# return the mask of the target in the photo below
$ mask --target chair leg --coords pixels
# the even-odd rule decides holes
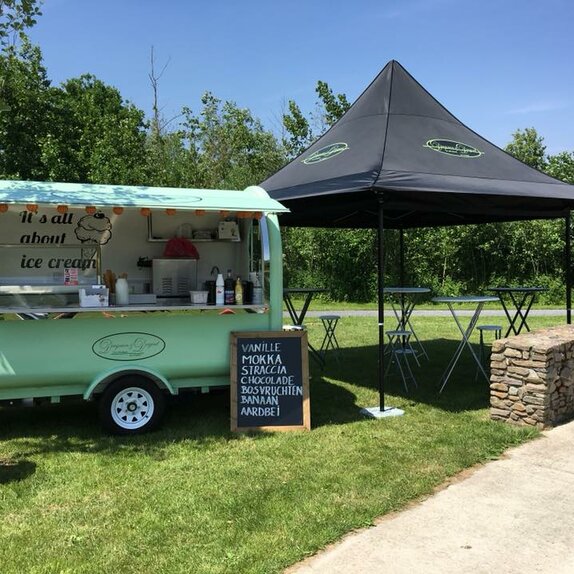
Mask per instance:
[[[324,360],[329,349],[332,349],[336,359],[339,363],[339,356],[340,348],[335,332],[339,318],[331,318],[321,317],[325,332],[322,343],[320,348],[320,352]]]
[[[483,332],[481,329],[479,332],[479,360],[481,365],[485,364],[484,363],[484,348],[483,350],[484,345]],[[475,383],[478,379],[478,378],[480,370],[477,365],[477,367],[475,373]]]
[[[395,341],[389,345],[391,347],[390,354],[390,358],[386,365],[384,375],[387,376],[393,363],[396,364],[406,392],[409,392],[408,384],[407,380],[411,380],[416,388],[419,388],[415,378],[409,361],[408,354],[415,354],[412,349],[408,349],[409,353],[405,353],[402,348],[397,348],[401,344],[400,337],[396,337]],[[408,342],[405,348],[409,347]]]
[[[418,385],[415,378],[411,368],[410,363],[407,356],[404,356],[405,363],[410,377],[416,389],[417,387],[418,389]],[[416,358],[415,354],[412,355]]]
[[[400,357],[397,356],[397,363],[401,377],[402,378],[404,387],[406,392],[408,392],[408,387],[403,369],[401,362]]]

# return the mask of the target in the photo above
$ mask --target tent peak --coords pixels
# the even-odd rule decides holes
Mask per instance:
[[[385,227],[412,227],[560,217],[574,207],[574,188],[522,163],[463,124],[438,101],[396,60],[390,60],[342,117],[322,136],[298,157],[260,185],[292,211],[282,219],[282,224],[324,227],[377,227],[379,207],[376,194],[384,194]]]

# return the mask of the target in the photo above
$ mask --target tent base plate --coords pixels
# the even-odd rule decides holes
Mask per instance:
[[[380,407],[370,407],[366,408],[361,408],[360,413],[372,418],[383,418],[400,416],[404,415],[404,411],[398,408],[392,407],[386,407],[381,411]]]

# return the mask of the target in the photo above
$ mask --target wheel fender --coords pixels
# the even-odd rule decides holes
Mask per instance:
[[[166,390],[172,395],[178,394],[173,386],[165,377],[155,370],[139,366],[132,366],[130,367],[119,367],[115,369],[101,373],[93,380],[83,395],[84,400],[88,400],[92,398],[94,394],[97,394],[103,391],[107,385],[120,378],[127,375],[141,375],[155,383],[161,390]]]

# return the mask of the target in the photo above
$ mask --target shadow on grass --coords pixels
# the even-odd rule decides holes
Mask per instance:
[[[28,460],[0,459],[0,484],[6,484],[10,482],[22,480],[34,474],[37,465],[33,462]]]
[[[257,440],[264,440],[272,435],[268,433],[246,433],[238,434],[230,432],[230,401],[228,388],[206,394],[184,393],[177,397],[169,397],[163,423],[157,431],[130,437],[112,436],[105,434],[100,428],[97,412],[97,404],[76,399],[56,405],[45,404],[32,407],[15,406],[3,408],[0,413],[0,438],[7,442],[12,440],[12,459],[26,459],[38,454],[60,452],[147,454],[155,460],[163,460],[165,447],[178,442],[190,444],[190,448],[202,449],[212,444],[240,440],[247,434]],[[356,406],[354,394],[314,373],[312,385],[311,418],[313,428],[326,424],[343,423],[361,419]]]
[[[464,350],[442,393],[439,393],[439,383],[448,364],[458,345],[458,341],[450,339],[434,339],[423,343],[429,359],[419,355],[419,366],[410,358],[411,367],[418,386],[416,387],[408,381],[408,390],[404,385],[396,365],[391,366],[384,380],[385,394],[404,398],[410,401],[427,404],[439,409],[454,412],[483,409],[489,406],[489,384],[481,374],[477,375],[476,365],[468,348]],[[326,377],[336,379],[355,386],[371,389],[378,393],[378,346],[367,346],[341,349],[339,363],[333,355],[327,357],[327,363],[323,373]],[[391,356],[387,354],[385,358],[385,369]],[[479,353],[478,347],[474,346],[477,357]]]
[[[229,389],[204,394],[184,394],[169,399],[163,424],[157,431],[139,436],[119,437],[105,435],[99,425],[96,404],[79,400],[57,405],[3,408],[0,413],[0,437],[4,440],[12,440],[17,451],[10,454],[11,458],[25,460],[36,454],[48,452],[77,452],[144,453],[157,460],[162,460],[164,447],[175,442],[189,442],[192,448],[202,448],[216,442],[241,440],[242,436],[230,432],[230,416]],[[441,339],[424,342],[430,360],[420,358],[420,367],[413,362],[412,368],[419,387],[406,390],[396,368],[392,367],[385,381],[385,396],[401,397],[410,402],[427,404],[439,409],[457,412],[487,408],[489,403],[488,383],[482,378],[475,379],[476,368],[469,351],[465,350],[443,393],[439,395],[438,386],[441,376],[457,345],[457,341]],[[378,347],[374,346],[342,348],[338,362],[328,353],[326,367],[321,370],[315,363],[311,362],[311,419],[313,428],[331,424],[343,424],[363,419],[359,407],[372,405],[359,405],[351,387],[370,389],[378,397]],[[249,433],[259,441],[271,435],[266,433]]]
[[[177,442],[189,441],[198,448],[207,443],[238,438],[229,431],[229,391],[215,391],[206,395],[186,393],[178,397],[169,397],[163,423],[156,431],[134,436],[114,436],[106,434],[99,424],[97,402],[86,402],[80,399],[72,399],[57,405],[43,404],[32,407],[15,406],[2,408],[0,414],[0,438],[5,442],[13,440],[11,458],[24,459],[38,454],[51,452],[120,453],[145,453],[158,460],[163,458],[162,451],[165,446]]]

